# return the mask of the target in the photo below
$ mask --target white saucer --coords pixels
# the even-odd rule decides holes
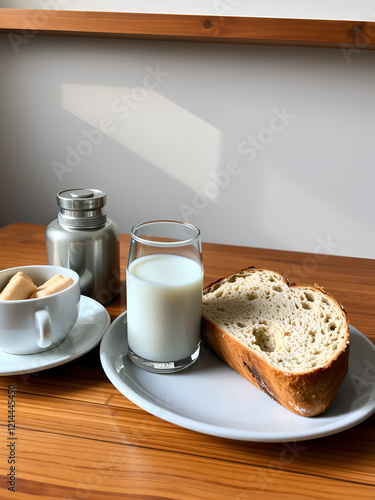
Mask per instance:
[[[79,313],[77,321],[72,330],[64,341],[57,346],[49,350],[40,353],[24,355],[10,354],[0,350],[0,375],[15,375],[35,372],[62,365],[79,357],[93,349],[100,341],[105,331],[110,323],[110,317],[106,309],[99,303],[93,299],[85,296],[81,296]]]
[[[103,368],[108,378],[119,391],[141,408],[162,419],[185,428],[211,435],[234,439],[264,442],[277,442],[312,439],[334,434],[352,427],[369,417],[375,410],[375,387],[373,377],[375,362],[375,347],[364,335],[354,328],[350,326],[351,334],[349,372],[328,410],[321,416],[310,418],[299,416],[282,407],[226,365],[214,354],[203,345],[198,361],[186,370],[172,374],[156,374],[145,371],[134,365],[127,356],[126,333],[126,312],[113,322],[104,335],[101,344],[100,355]]]

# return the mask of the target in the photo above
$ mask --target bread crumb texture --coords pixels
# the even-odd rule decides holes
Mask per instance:
[[[287,372],[300,373],[311,371],[326,366],[344,349],[349,340],[348,323],[346,314],[337,301],[319,288],[306,286],[290,286],[287,281],[281,274],[270,271],[250,268],[212,284],[204,290],[202,309],[203,315],[220,328],[227,332],[274,367]]]

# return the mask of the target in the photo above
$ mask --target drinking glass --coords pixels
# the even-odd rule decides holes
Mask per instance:
[[[132,228],[126,273],[127,307],[128,355],[136,365],[148,371],[159,373],[172,373],[188,367],[197,360],[200,350],[200,331],[203,281],[203,269],[200,230],[190,223],[169,220],[156,220],[138,224]]]

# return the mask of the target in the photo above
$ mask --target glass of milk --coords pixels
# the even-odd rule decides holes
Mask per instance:
[[[203,279],[203,269],[200,230],[189,223],[167,220],[157,220],[138,224],[132,228],[126,273],[127,309],[128,355],[135,364],[148,371],[159,373],[170,373],[184,369],[196,361],[200,351],[200,331]]]

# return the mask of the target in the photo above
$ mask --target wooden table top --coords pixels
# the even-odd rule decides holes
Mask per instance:
[[[237,441],[205,435],[170,424],[142,410],[117,391],[107,378],[101,366],[98,347],[78,359],[58,367],[26,375],[0,377],[0,498],[39,499],[175,499],[222,499],[249,500],[254,498],[301,499],[309,498],[350,499],[375,497],[375,415],[353,428],[329,437],[306,441],[283,443],[266,443]],[[345,306],[351,324],[375,343],[375,260],[321,255],[203,243],[203,257],[205,269],[205,284],[250,265],[277,270],[287,275],[290,282],[321,285]],[[44,232],[46,226],[16,223],[0,229],[0,268],[47,263]],[[122,294],[108,308],[112,321],[125,310],[125,269],[129,239],[128,235],[121,235]],[[8,388],[15,386],[15,407],[16,437],[14,455],[9,447],[8,432]],[[16,467],[15,492],[8,491],[11,453]],[[322,247],[330,248],[328,239]]]

